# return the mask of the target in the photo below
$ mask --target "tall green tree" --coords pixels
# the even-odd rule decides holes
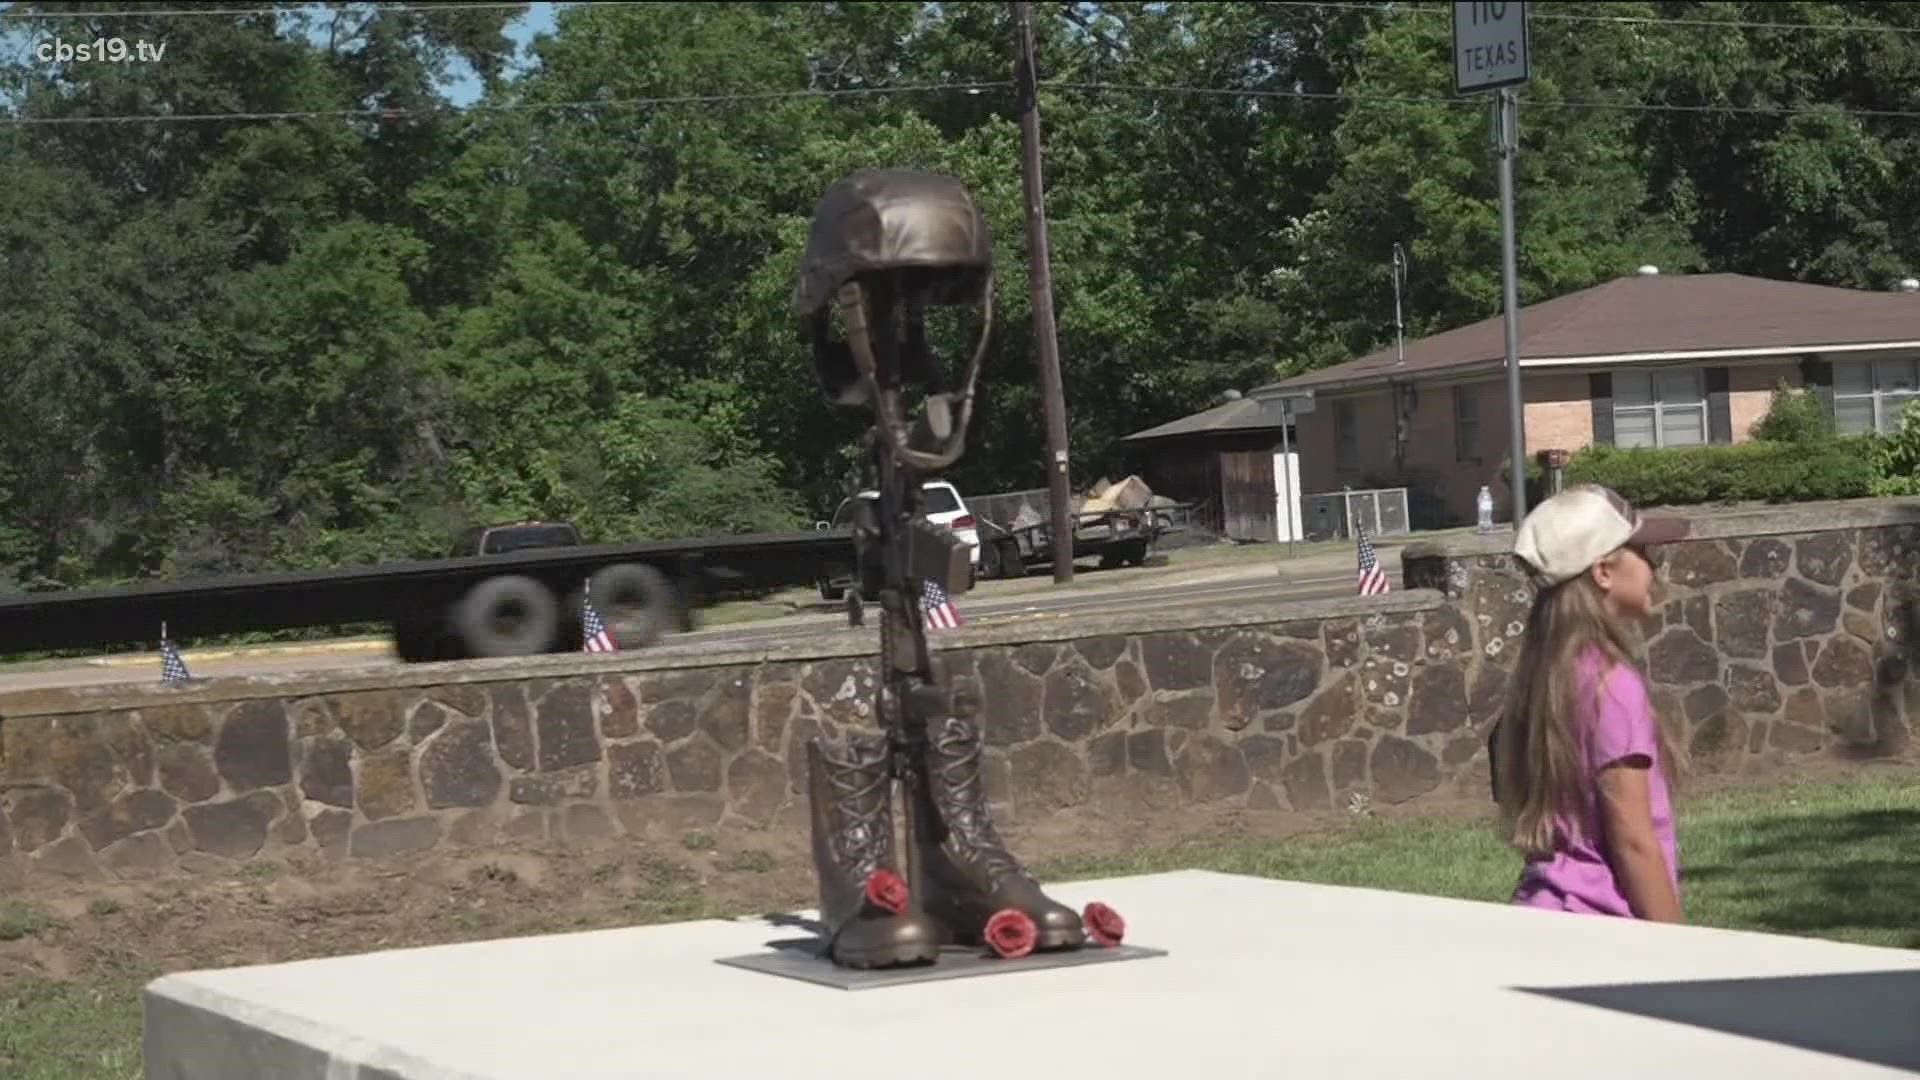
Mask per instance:
[[[14,39],[118,37],[167,44],[162,64],[42,64],[18,49],[0,57],[0,405],[0,584],[65,584],[439,554],[458,524],[534,516],[573,516],[598,540],[796,527],[831,511],[868,418],[821,401],[790,298],[814,204],[828,183],[862,166],[905,166],[950,172],[976,191],[992,231],[999,288],[975,428],[952,479],[974,492],[1041,486],[1046,480],[1009,4],[761,3],[566,7],[509,80],[515,8],[281,2],[227,15],[61,3],[11,5]],[[1417,335],[1492,316],[1501,304],[1498,207],[1486,100],[1454,97],[1444,5],[1128,3],[1034,5],[1055,309],[1077,484],[1124,467],[1117,439],[1288,373],[1346,359],[1391,341],[1393,244],[1412,255],[1407,332]],[[1728,271],[1878,289],[1917,271],[1920,239],[1920,16],[1897,4],[1635,2],[1541,4],[1535,10],[1535,80],[1523,90],[1516,176],[1521,301],[1530,303],[1656,263],[1668,272]],[[941,315],[935,345],[960,363],[977,324]],[[479,108],[454,110],[441,90],[457,70],[477,75]]]

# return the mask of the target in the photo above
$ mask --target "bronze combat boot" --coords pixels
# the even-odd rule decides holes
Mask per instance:
[[[1032,919],[1037,931],[1036,952],[1080,947],[1086,937],[1081,917],[1069,908],[1050,899],[1006,847],[991,821],[981,777],[981,740],[969,706],[956,694],[956,715],[942,719],[930,732],[926,763],[928,796],[936,813],[921,815],[914,840],[926,878],[924,908],[944,925],[955,944],[980,945],[987,922],[1001,908],[1018,908]]]
[[[849,734],[843,751],[835,753],[820,738],[808,742],[813,852],[821,893],[821,914],[829,956],[837,965],[856,968],[892,967],[935,961],[940,947],[940,928],[925,914],[910,905],[897,914],[868,900],[867,889],[870,876],[880,869],[903,878],[893,859],[895,843],[888,742],[885,734]]]

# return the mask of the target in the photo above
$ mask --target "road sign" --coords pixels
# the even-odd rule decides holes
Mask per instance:
[[[1488,91],[1524,84],[1531,79],[1529,2],[1454,2],[1452,23],[1456,94],[1463,94]]]

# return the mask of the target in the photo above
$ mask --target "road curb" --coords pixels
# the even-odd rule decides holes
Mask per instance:
[[[320,655],[365,652],[384,652],[390,650],[391,643],[384,640],[377,640],[248,647],[182,652],[182,659],[191,667],[192,663],[241,657],[266,657],[296,655]],[[158,653],[103,658],[86,661],[90,666],[112,668],[154,664],[158,662]]]

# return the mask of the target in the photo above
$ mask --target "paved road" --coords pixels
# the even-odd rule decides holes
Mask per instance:
[[[1307,600],[1352,595],[1356,589],[1352,575],[1281,582],[1266,574],[1258,578],[1091,592],[1083,594],[1031,594],[998,599],[960,599],[956,604],[969,624],[991,625],[1027,618],[1073,614],[1118,613],[1170,606],[1249,602],[1265,599]],[[837,613],[767,621],[685,635],[674,640],[686,641],[704,637],[724,638],[729,641],[770,642],[814,635],[846,626],[845,615]],[[868,623],[873,625],[878,616],[878,606],[868,606]]]
[[[1242,603],[1264,599],[1310,600],[1354,595],[1353,573],[1279,580],[1270,565],[1261,565],[1233,577],[1155,586],[1086,588],[1058,592],[1032,592],[1000,597],[976,594],[957,600],[963,617],[973,625],[996,625],[1018,620],[1215,603]],[[292,645],[283,650],[197,657],[189,651],[187,660],[196,676],[230,676],[398,667],[383,643],[369,643],[355,650],[303,651]],[[0,673],[0,692],[157,681],[161,665],[157,654],[114,657],[113,662],[79,661]],[[847,631],[844,613],[837,609],[704,630],[667,639],[678,645],[705,641],[764,644],[809,639]],[[877,624],[878,608],[868,607],[869,626]]]

